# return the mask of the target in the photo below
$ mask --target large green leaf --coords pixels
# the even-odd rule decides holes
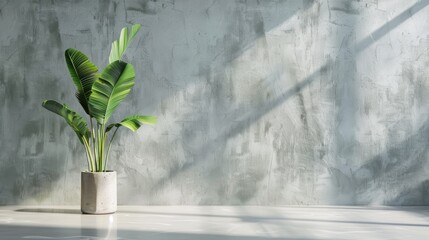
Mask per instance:
[[[136,115],[134,116],[130,116],[122,120],[121,122],[117,123],[111,124],[107,127],[106,132],[110,131],[113,127],[118,127],[118,128],[122,126],[126,127],[131,130],[134,131],[138,130],[143,124],[147,124],[151,125],[156,124],[157,120],[157,118],[153,116],[140,116]]]
[[[140,30],[141,26],[140,24],[134,24],[131,29],[131,33],[129,35],[128,32],[128,28],[126,27],[122,29],[120,34],[120,38],[112,43],[112,45],[109,57],[109,63],[111,63],[118,60],[121,60],[124,53],[129,45],[132,41],[135,36],[138,32]]]
[[[91,92],[92,86],[94,82],[98,76],[98,69],[95,64],[94,64],[81,52],[75,49],[70,48],[65,51],[65,57],[68,69],[75,85],[77,86],[76,96],[86,113],[90,115],[89,110],[88,103]]]
[[[135,76],[134,67],[130,64],[118,60],[109,64],[103,71],[98,79],[94,82],[91,95],[90,94],[89,105],[91,115],[96,118],[99,124],[106,124],[108,120],[118,106],[125,98],[129,93],[135,82],[133,81]]]
[[[87,129],[87,124],[85,120],[78,114],[69,108],[67,105],[63,104],[63,105],[53,100],[45,100],[42,104],[42,106],[50,111],[55,113],[59,115],[65,119],[67,123],[68,123],[78,136],[78,137],[82,144],[84,139],[88,140],[90,136],[90,132],[88,128]]]

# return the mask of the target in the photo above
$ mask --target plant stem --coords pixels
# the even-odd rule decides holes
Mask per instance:
[[[101,156],[100,153],[100,144],[99,129],[99,124],[97,123],[96,131],[97,137],[97,163],[96,161],[97,173],[99,169],[99,164]]]
[[[88,142],[84,137],[83,139],[84,145],[86,149],[86,152],[89,157],[89,163],[88,163],[90,167],[89,167],[91,172],[93,172],[95,170],[95,166],[93,158],[90,147],[89,148],[89,144]]]
[[[109,157],[110,150],[111,148],[112,142],[119,128],[117,126],[110,140],[109,145],[107,151],[105,166],[104,172],[105,171],[106,171],[108,161]]]
[[[104,141],[105,143],[104,136],[105,136],[104,131],[104,124],[98,124],[97,136],[98,140],[98,167],[97,171],[101,172],[102,170],[103,172],[104,151]]]
[[[92,171],[91,166],[92,168],[89,156],[88,151],[90,151],[84,143],[85,148],[86,152],[85,150],[88,165],[88,169],[91,173]]]
[[[104,157],[103,162],[103,168],[101,169],[104,173],[106,170],[106,160],[107,162],[106,155],[106,151],[104,150],[106,146],[107,133],[104,130],[103,132],[103,157]]]
[[[96,141],[94,128],[93,123],[92,117],[90,117],[91,134],[92,140],[92,149],[91,149],[93,152],[95,159],[97,158],[96,149]]]
[[[96,139],[97,147],[94,146],[95,149],[93,150],[95,151],[97,155],[95,164],[96,166],[96,171],[100,170],[98,168],[101,156],[100,153],[100,146],[99,129],[99,125],[97,122],[96,127],[96,134],[97,132]]]
[[[100,151],[100,155],[101,155],[99,163],[99,171],[101,172],[103,171],[104,155],[105,137],[106,136],[105,131],[105,126],[106,125],[102,124],[100,129],[99,130],[99,135],[101,140]]]

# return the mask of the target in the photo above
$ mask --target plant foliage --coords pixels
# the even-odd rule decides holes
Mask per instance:
[[[140,24],[136,24],[132,26],[130,34],[128,34],[128,28],[124,28],[122,29],[120,34],[120,38],[112,43],[112,45],[109,57],[109,63],[111,63],[118,60],[121,60],[124,53],[138,32],[140,30],[141,26]]]
[[[98,77],[98,70],[97,66],[90,61],[83,53],[75,49],[70,48],[65,51],[65,57],[66,63],[72,79],[77,89],[76,96],[86,113],[89,114],[88,102],[90,97],[93,84]]]
[[[128,95],[135,82],[134,83],[135,74],[133,66],[130,64],[117,60],[117,61],[110,63],[103,71],[98,79],[94,83],[92,87],[92,92],[89,101],[90,110],[92,115],[97,121],[100,124],[106,124],[110,117],[119,105]]]
[[[53,100],[46,100],[41,104],[46,109],[57,114],[65,119],[68,124],[74,131],[85,148],[88,164],[89,171],[96,172],[106,171],[107,163],[111,146],[118,129],[123,126],[133,131],[137,130],[144,124],[155,124],[157,120],[156,117],[135,115],[126,118],[120,122],[111,124],[106,127],[109,119],[123,100],[128,96],[134,84],[135,72],[132,64],[124,62],[122,59],[124,53],[140,29],[141,24],[136,24],[131,27],[131,31],[128,35],[128,28],[122,28],[119,39],[113,42],[109,58],[109,63],[100,74],[96,65],[90,61],[86,55],[76,49],[70,48],[65,51],[65,59],[68,70],[76,88],[76,97],[87,115],[89,116],[90,128],[89,128],[86,120],[77,113],[64,104],[61,104]],[[116,129],[110,137],[110,140],[108,134],[114,127]],[[93,125],[93,117],[97,121]],[[105,147],[108,141],[108,145],[107,152]]]

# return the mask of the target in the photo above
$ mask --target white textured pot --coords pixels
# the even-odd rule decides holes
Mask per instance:
[[[81,172],[81,209],[82,213],[93,214],[105,214],[112,213],[116,212],[117,208],[117,179],[115,171],[107,171],[105,172]]]

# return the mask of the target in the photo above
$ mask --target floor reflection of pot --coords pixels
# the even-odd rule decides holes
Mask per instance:
[[[81,215],[81,237],[90,237],[90,239],[117,239],[117,215],[95,215],[97,216],[89,215]]]

